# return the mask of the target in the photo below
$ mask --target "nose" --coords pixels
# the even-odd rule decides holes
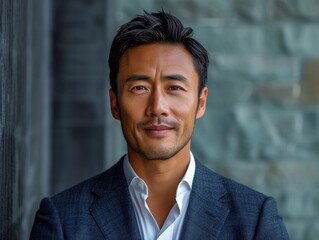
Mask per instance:
[[[146,111],[146,115],[155,117],[166,116],[168,115],[168,101],[166,97],[165,98],[165,93],[164,93],[159,89],[155,89],[157,90],[152,91],[148,100],[148,106]]]

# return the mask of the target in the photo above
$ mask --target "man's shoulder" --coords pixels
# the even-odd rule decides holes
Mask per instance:
[[[284,225],[281,218],[278,213],[276,202],[274,199],[247,186],[214,172],[197,161],[195,175],[192,188],[193,196],[190,200],[190,207],[191,211],[189,211],[190,216],[200,216],[205,219],[200,222],[205,223],[210,223],[205,227],[210,228],[211,225],[220,227],[219,237],[225,239],[251,239],[260,238],[264,239],[266,237],[270,239],[289,239]],[[195,217],[195,220],[189,220],[192,224],[200,220],[198,217]]]

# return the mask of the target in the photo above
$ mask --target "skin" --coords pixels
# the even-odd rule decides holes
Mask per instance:
[[[130,48],[125,52],[120,61],[117,82],[118,89],[117,94],[110,88],[111,111],[114,118],[121,121],[122,129],[127,145],[129,160],[134,170],[147,184],[149,191],[147,203],[159,227],[163,225],[169,212],[174,205],[177,186],[186,172],[190,159],[191,136],[194,128],[195,120],[203,116],[206,108],[206,102],[208,90],[205,86],[198,97],[198,92],[199,77],[190,54],[181,44],[154,43]]]

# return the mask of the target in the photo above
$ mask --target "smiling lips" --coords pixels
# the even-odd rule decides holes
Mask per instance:
[[[147,134],[148,135],[152,137],[163,137],[169,134],[174,128],[170,126],[162,125],[149,125],[151,126],[146,126],[144,129]]]

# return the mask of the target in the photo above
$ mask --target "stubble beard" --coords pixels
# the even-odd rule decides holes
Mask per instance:
[[[168,160],[172,158],[178,154],[189,142],[191,139],[191,134],[186,140],[177,145],[170,147],[172,146],[169,146],[163,149],[164,148],[158,149],[145,149],[145,147],[141,147],[137,148],[133,146],[130,146],[131,150],[132,149],[145,159],[150,161],[159,160],[163,161]]]
[[[192,128],[190,135],[180,143],[177,138],[176,144],[172,144],[168,146],[158,148],[156,147],[149,149],[146,148],[147,143],[143,146],[144,142],[138,142],[135,144],[129,141],[129,138],[126,136],[124,130],[123,133],[124,137],[126,140],[128,147],[138,154],[144,159],[149,161],[160,160],[164,161],[170,159],[179,153],[191,140],[193,130]],[[143,129],[145,126],[156,123],[159,124],[166,124],[173,126],[177,137],[180,127],[180,126],[177,122],[159,118],[156,119],[145,121],[138,124],[138,129]],[[181,135],[180,139],[187,133],[188,128],[186,127]],[[164,138],[162,141],[166,141]],[[122,128],[123,131],[123,125]],[[158,140],[161,141],[161,139]]]

